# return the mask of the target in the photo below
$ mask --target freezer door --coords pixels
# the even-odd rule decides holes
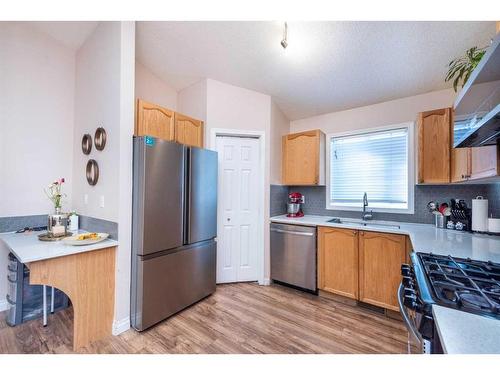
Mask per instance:
[[[186,246],[163,255],[154,257],[144,260],[139,257],[134,259],[137,263],[136,268],[137,272],[133,274],[131,324],[135,329],[141,331],[163,320],[214,292],[216,287],[216,242],[212,240],[192,245]]]
[[[165,250],[182,246],[183,242],[183,216],[185,155],[184,146],[178,144],[149,137],[134,137],[134,144],[133,230],[133,240],[134,254],[141,255],[146,255]]]
[[[215,238],[217,234],[217,175],[218,167],[217,152],[199,148],[192,147],[188,149],[188,161],[189,177],[187,182],[188,188],[186,211],[186,224],[187,230],[185,242],[190,244],[210,239]]]

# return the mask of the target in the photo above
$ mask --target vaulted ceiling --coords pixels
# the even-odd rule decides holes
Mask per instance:
[[[495,34],[495,22],[288,22],[288,47],[285,51],[280,45],[283,29],[283,22],[159,22],[137,22],[136,54],[139,61],[176,89],[180,90],[203,78],[211,78],[271,95],[290,120],[386,101],[450,87],[444,80],[448,62],[473,46],[486,46]]]

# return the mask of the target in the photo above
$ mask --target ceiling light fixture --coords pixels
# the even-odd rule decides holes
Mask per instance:
[[[281,42],[281,46],[285,49],[286,49],[288,45],[287,36],[287,22],[285,22],[284,25],[283,38]]]

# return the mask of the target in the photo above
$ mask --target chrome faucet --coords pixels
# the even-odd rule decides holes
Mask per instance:
[[[365,191],[363,198],[363,205],[362,220],[371,220],[373,217],[372,209],[369,213],[367,211],[366,213],[366,208],[368,205],[367,193]]]

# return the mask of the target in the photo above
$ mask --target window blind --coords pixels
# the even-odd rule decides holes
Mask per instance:
[[[341,137],[332,137],[330,150],[330,203],[334,205],[355,206],[362,205],[362,198],[365,191],[368,195],[369,205],[372,207],[402,209],[408,209],[408,128],[402,128]]]

